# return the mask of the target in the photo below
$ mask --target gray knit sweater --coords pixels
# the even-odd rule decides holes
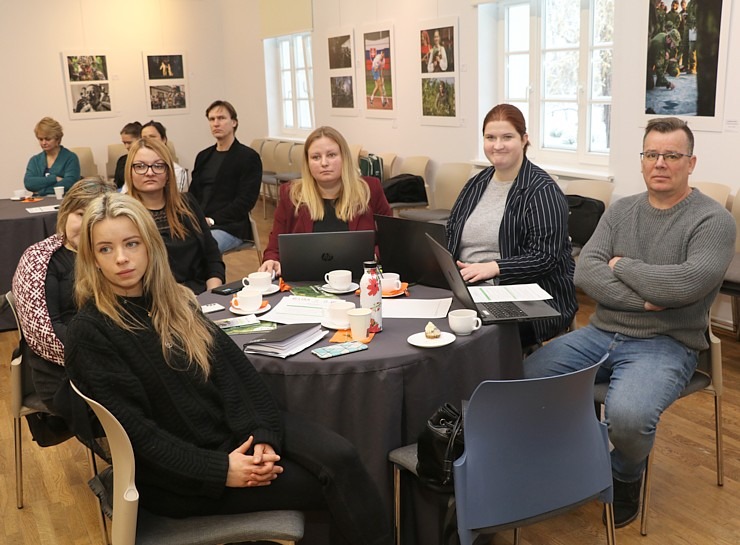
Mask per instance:
[[[683,200],[668,210],[656,209],[649,204],[646,192],[618,200],[608,208],[593,235],[580,254],[575,273],[575,283],[598,303],[591,320],[592,325],[604,330],[640,338],[667,334],[695,351],[707,348],[705,336],[709,310],[717,294],[727,268],[733,257],[736,228],[732,215],[714,200],[695,189]],[[661,311],[645,311],[644,305],[646,301],[666,309]],[[609,259],[621,255],[613,271],[608,266]]]

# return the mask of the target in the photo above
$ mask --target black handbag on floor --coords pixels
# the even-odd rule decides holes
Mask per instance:
[[[425,427],[418,437],[417,446],[418,459],[417,466],[417,474],[422,483],[431,488],[439,491],[453,493],[453,462],[463,453],[464,447],[462,416],[459,410],[453,404],[445,403],[437,409],[433,415],[429,418]]]

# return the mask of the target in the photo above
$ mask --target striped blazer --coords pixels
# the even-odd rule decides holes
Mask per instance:
[[[541,343],[568,328],[578,308],[573,279],[575,265],[568,233],[568,206],[566,197],[548,174],[525,157],[519,172],[508,195],[499,232],[499,242],[501,257],[497,262],[500,270],[500,284],[537,283],[554,297],[546,302],[561,313],[561,318],[534,321],[533,325],[537,339]],[[487,188],[495,169],[491,166],[478,173],[465,184],[453,207],[447,225],[448,248],[455,258],[459,259],[461,234],[465,223]]]

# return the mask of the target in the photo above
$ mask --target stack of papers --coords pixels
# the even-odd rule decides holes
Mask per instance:
[[[285,325],[267,333],[257,335],[244,344],[244,352],[284,358],[296,354],[317,342],[326,335],[327,331],[321,330],[320,325],[303,323]]]

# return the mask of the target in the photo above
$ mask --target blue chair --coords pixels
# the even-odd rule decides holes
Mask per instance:
[[[519,544],[519,527],[557,515],[596,498],[605,503],[607,544],[615,544],[614,531],[612,477],[606,426],[597,420],[594,411],[593,386],[600,363],[574,373],[550,377],[511,381],[484,381],[477,387],[466,408],[464,418],[465,452],[454,464],[454,476],[458,529],[461,545],[471,545],[476,535],[498,532],[514,528],[514,543]]]

